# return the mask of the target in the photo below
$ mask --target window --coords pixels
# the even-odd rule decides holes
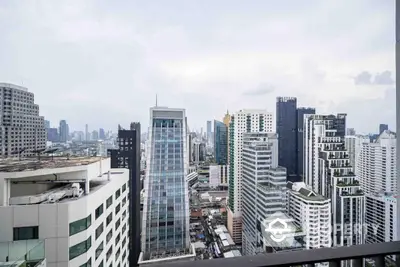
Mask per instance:
[[[113,200],[113,196],[110,196],[106,201],[106,208],[107,208],[112,205]]]
[[[118,189],[115,194],[115,199],[118,199],[119,198],[121,194],[121,190],[119,189]]]
[[[23,240],[38,239],[39,237],[39,230],[38,226],[34,226],[30,227],[17,227],[13,229],[13,239],[14,241]]]
[[[126,226],[125,223],[122,229],[122,233],[125,233],[126,229]]]
[[[85,230],[91,226],[91,216],[90,214],[87,218],[81,219],[74,222],[70,223],[69,228],[70,236],[76,234]]]
[[[124,247],[126,243],[126,238],[125,236],[122,242],[122,246],[120,247]]]
[[[120,234],[118,234],[115,240],[115,246],[117,246],[120,240]]]
[[[107,216],[106,221],[106,226],[108,226],[112,220],[112,213],[111,213]]]
[[[125,183],[122,187],[122,192],[125,192],[126,190],[126,185]]]
[[[112,237],[112,228],[108,233],[106,237],[106,242],[108,245],[108,243]]]
[[[104,249],[104,242],[100,242],[102,243],[96,248],[95,255],[95,259],[97,260],[99,256],[100,256]]]
[[[122,206],[125,206],[126,202],[126,195],[122,200]]]
[[[95,232],[95,239],[97,240],[98,237],[102,234],[104,230],[103,223],[100,223],[102,224],[98,226]]]
[[[115,224],[115,229],[116,231],[119,227],[121,223],[120,220],[121,219],[118,219]]]
[[[126,209],[122,214],[122,220],[124,220],[126,216]]]
[[[117,251],[117,252],[115,256],[115,260],[117,261],[120,255],[120,251],[121,253],[120,247]]]
[[[91,262],[91,258],[88,260],[89,261],[84,264],[79,267],[91,267],[92,266]]]
[[[69,260],[71,260],[87,252],[91,247],[91,237],[88,238],[88,239],[69,248]]]
[[[103,213],[103,204],[101,204],[95,211],[95,219],[98,219]]]
[[[120,204],[118,204],[115,209],[115,214],[118,214],[120,210],[121,206],[120,208]]]
[[[106,261],[108,261],[112,254],[112,245],[107,252],[106,257]]]
[[[101,261],[98,266],[99,267],[103,267],[104,265],[103,261]]]

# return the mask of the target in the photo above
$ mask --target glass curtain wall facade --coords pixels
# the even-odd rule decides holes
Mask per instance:
[[[222,122],[214,120],[214,148],[215,160],[218,165],[225,165],[227,164],[228,142],[228,127]]]
[[[145,181],[145,192],[142,237],[142,249],[144,253],[161,253],[164,251],[183,250],[189,247],[189,213],[188,186],[185,181],[185,177],[187,173],[188,160],[186,150],[186,131],[185,110],[181,109],[176,109],[160,108],[156,107],[151,109],[151,119],[149,133],[149,138],[150,152],[148,156],[148,170]]]

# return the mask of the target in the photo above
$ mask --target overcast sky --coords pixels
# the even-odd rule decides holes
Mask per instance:
[[[186,109],[190,128],[206,127],[206,120],[221,119],[226,111],[234,112],[244,108],[262,108],[275,112],[276,96],[296,96],[300,106],[316,107],[318,113],[348,113],[348,127],[354,127],[359,132],[378,132],[378,123],[387,123],[395,131],[395,67],[394,0],[250,0],[157,0],[125,1],[81,0],[71,1],[1,0],[0,8],[0,81],[23,85],[33,92],[41,113],[55,126],[60,119],[66,119],[72,130],[83,130],[86,122],[91,130],[100,127],[115,130],[118,123],[128,126],[129,121],[139,121],[147,128],[149,119],[149,107],[154,105],[157,93],[159,105]]]

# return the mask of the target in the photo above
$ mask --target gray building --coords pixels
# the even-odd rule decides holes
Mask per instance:
[[[287,169],[288,179],[290,180],[290,176],[297,177],[296,168],[297,163],[296,156],[297,124],[297,99],[294,97],[277,97],[276,106],[276,133],[278,134],[279,150],[279,165]]]
[[[261,225],[268,216],[281,212],[285,212],[286,208],[285,201],[286,203],[286,169],[278,166],[278,140],[276,134],[268,133],[245,133],[243,136],[243,177],[242,181],[243,191],[242,202],[243,208],[242,227],[242,251],[244,255],[253,255],[265,251],[266,244],[263,244],[263,238],[261,229]]]
[[[188,171],[187,136],[186,130],[185,109],[175,109],[163,107],[154,107],[150,109],[150,121],[149,140],[148,144],[151,148],[149,151],[147,158],[148,169],[146,175],[144,186],[145,193],[144,198],[142,233],[142,254],[139,261],[144,261],[153,260],[162,256],[169,257],[179,254],[183,255],[188,254],[190,249],[189,226],[189,209],[188,186],[185,180]]]
[[[379,127],[379,135],[383,133],[385,130],[389,130],[388,125],[389,124],[380,124]]]
[[[68,141],[69,132],[69,128],[67,122],[66,124],[66,120],[61,120],[59,126],[59,142],[64,143]]]
[[[39,106],[34,103],[34,94],[30,92],[29,93],[27,88],[16,85],[4,83],[0,83],[0,99],[3,99],[0,103],[0,156],[4,158],[21,155],[22,156],[30,156],[35,155],[34,151],[44,149],[46,148],[46,130],[44,121],[44,117],[39,115]]]

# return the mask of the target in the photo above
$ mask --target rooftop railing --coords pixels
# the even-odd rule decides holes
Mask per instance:
[[[393,255],[400,256],[400,241],[393,242],[358,245],[347,247],[324,248],[311,250],[306,250],[266,254],[261,254],[254,256],[246,256],[222,259],[204,260],[185,262],[174,262],[166,264],[162,264],[163,267],[271,267],[308,266],[314,266],[318,263],[324,263],[329,262],[329,266],[340,266],[340,262],[352,260],[352,267],[362,267],[365,258],[371,261],[364,266],[386,267],[384,266],[400,266],[399,260],[395,263],[388,263],[384,257]],[[155,267],[160,265],[151,265]]]

